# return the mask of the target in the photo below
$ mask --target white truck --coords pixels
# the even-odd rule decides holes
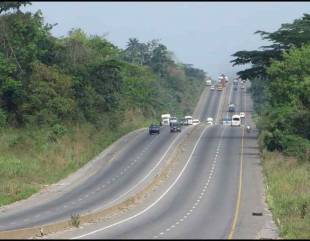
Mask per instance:
[[[206,84],[207,86],[211,86],[212,84],[212,80],[210,79],[208,80],[206,80]]]
[[[170,125],[170,121],[171,115],[169,114],[162,114],[161,117],[161,125],[168,125],[169,126]]]
[[[184,117],[186,125],[192,125],[193,124],[193,120],[192,116],[186,116]]]

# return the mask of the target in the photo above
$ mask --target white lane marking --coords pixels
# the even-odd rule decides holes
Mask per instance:
[[[170,228],[167,228],[166,231],[169,232],[170,230]]]
[[[179,223],[179,221],[177,221],[176,224],[177,226]]]
[[[172,225],[171,228],[175,228],[175,225]]]
[[[180,222],[183,222],[185,220],[182,218],[181,217]]]
[[[107,226],[82,235],[71,238],[72,239],[76,239],[84,237],[101,231],[105,230],[109,228],[125,222],[130,220],[138,216],[139,216],[147,211],[157,204],[170,190],[175,185],[182,175],[189,163],[192,158],[193,154],[195,151],[204,133],[205,133],[209,126],[208,126],[204,128],[204,129],[201,133],[186,163],[181,171],[177,177],[174,181],[164,193],[153,203],[145,209],[138,213],[130,217],[115,223]],[[180,138],[181,135],[178,135],[170,145],[168,149],[162,158],[155,166],[148,175],[150,174],[161,161],[168,152],[168,151],[172,145],[176,140]]]
[[[161,232],[160,235],[163,235],[164,233],[165,232]]]

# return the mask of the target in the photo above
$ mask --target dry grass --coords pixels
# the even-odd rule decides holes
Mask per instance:
[[[268,186],[267,193],[267,201],[272,211],[275,220],[280,220],[280,224],[278,224],[280,231],[280,235],[284,238],[303,238],[310,239],[310,163],[306,162],[300,162],[292,157],[285,157],[279,153],[274,152],[274,153],[263,151],[263,168]]]
[[[88,125],[70,127],[64,135],[60,137],[55,141],[50,140],[50,129],[25,129],[21,130],[7,128],[0,130],[0,206],[2,206],[28,197],[41,189],[44,185],[54,183],[64,178],[69,174],[75,171],[97,155],[105,148],[123,135],[133,130],[148,124],[141,116],[138,120],[133,119],[116,130],[105,128],[99,130],[92,126]]]

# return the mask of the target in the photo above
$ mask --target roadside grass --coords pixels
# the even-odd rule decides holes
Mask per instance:
[[[281,238],[310,239],[310,162],[302,162],[292,157],[288,157],[276,152],[270,152],[263,150],[262,155],[263,170],[266,178],[267,190],[267,200],[268,204],[271,209],[274,218],[279,228]]]
[[[113,130],[107,127],[97,129],[93,126],[88,124],[71,127],[66,127],[66,132],[61,136],[56,138],[52,136],[50,128],[33,129],[35,128],[22,129],[6,128],[0,129],[0,206],[6,205],[13,202],[26,198],[37,192],[46,185],[54,183],[64,178],[69,174],[77,170],[90,160],[92,159],[117,139],[133,130],[147,126],[151,121],[139,116],[125,122],[118,128]]]

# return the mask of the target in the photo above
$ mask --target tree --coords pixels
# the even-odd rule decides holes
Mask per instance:
[[[3,11],[4,12],[11,10],[11,9],[19,11],[19,9],[23,4],[23,6],[27,5],[31,5],[31,2],[29,1],[2,1],[4,2],[0,2],[0,15]]]

